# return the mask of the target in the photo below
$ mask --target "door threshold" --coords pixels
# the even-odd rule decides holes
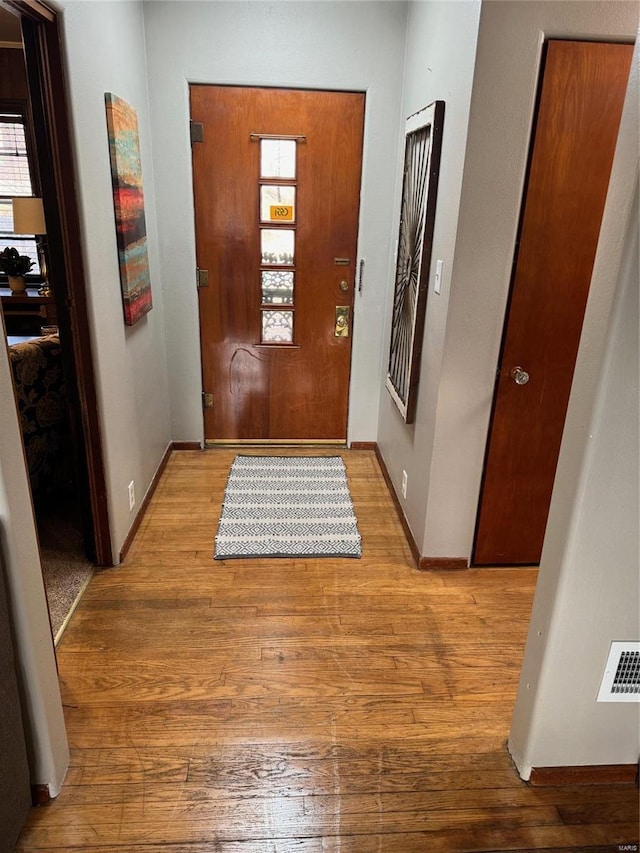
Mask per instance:
[[[205,439],[205,447],[224,446],[290,446],[294,447],[305,446],[333,446],[346,448],[346,440],[340,439],[330,439],[326,440],[312,439],[304,440],[286,439]]]

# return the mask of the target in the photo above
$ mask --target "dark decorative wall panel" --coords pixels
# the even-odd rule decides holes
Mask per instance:
[[[414,418],[429,277],[444,115],[444,102],[437,101],[407,119],[403,185],[398,243],[388,373],[386,384],[406,423],[412,423]]]

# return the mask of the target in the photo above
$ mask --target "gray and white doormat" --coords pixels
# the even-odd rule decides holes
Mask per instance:
[[[224,496],[222,513],[215,541],[215,559],[278,557],[361,557],[361,541],[348,487],[344,463],[341,457],[309,457],[237,456],[232,464]]]

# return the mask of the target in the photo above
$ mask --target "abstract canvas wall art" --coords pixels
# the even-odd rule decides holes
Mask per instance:
[[[394,293],[389,359],[386,386],[406,423],[414,423],[430,269],[444,118],[444,101],[436,101],[408,118],[405,129],[405,157]]]
[[[137,116],[135,109],[120,98],[110,93],[105,93],[105,100],[109,145],[119,266],[125,323],[132,326],[153,307],[149,271],[144,203]]]

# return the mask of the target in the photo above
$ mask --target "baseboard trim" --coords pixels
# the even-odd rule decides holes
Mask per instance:
[[[52,800],[50,789],[48,784],[31,784],[31,799],[33,807],[43,806],[49,804]]]
[[[622,765],[596,765],[532,768],[528,784],[534,786],[589,785],[610,784],[638,784],[638,764],[624,764]]]
[[[166,449],[152,480],[150,485],[141,503],[120,551],[120,563],[124,562],[145,514],[147,508],[154,494],[161,476],[174,449],[174,443],[170,442]]]
[[[175,451],[185,451],[202,450],[201,446],[199,442],[181,441],[176,441],[171,443],[170,448]]]
[[[354,441],[348,446],[352,450],[357,450],[376,451],[377,446],[377,442]]]
[[[421,557],[419,563],[419,569],[426,571],[434,571],[438,570],[451,571],[460,571],[469,569],[469,563],[466,558],[444,557]]]
[[[376,442],[373,448],[383,476],[394,504],[397,515],[402,527],[414,560],[416,567],[419,568],[421,555],[419,549],[407,520],[403,509],[395,490],[394,486],[378,444]]]
[[[466,570],[470,567],[467,558],[443,557],[424,557],[420,554],[420,550],[414,537],[395,489],[379,447],[375,442],[373,447],[382,473],[393,501],[400,522],[402,526],[416,566],[420,571],[435,571],[439,570],[454,571]],[[356,446],[364,443],[355,443],[351,445],[352,449],[370,449]]]

